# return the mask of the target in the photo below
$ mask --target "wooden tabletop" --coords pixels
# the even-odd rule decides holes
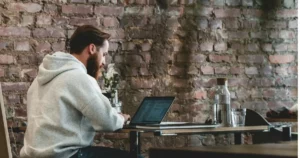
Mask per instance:
[[[172,148],[154,148],[150,149],[150,158],[151,158],[158,155],[164,154],[168,154],[164,156],[173,156],[169,154],[173,154],[176,155],[174,156],[180,158],[179,154],[192,157],[214,156],[231,157],[245,157],[249,158],[260,157],[266,157],[270,158],[270,157],[274,158],[278,157],[287,158],[296,158],[297,156],[298,141],[294,141],[290,143],[268,144],[243,145],[218,146],[204,147],[203,146],[199,147],[194,147]]]
[[[161,135],[181,134],[196,133],[225,133],[244,132],[256,132],[265,131],[269,131],[269,126],[245,126],[241,127],[225,127],[207,128],[203,128],[185,129],[123,129],[118,132],[123,132],[127,133],[131,131],[144,132],[160,132]]]

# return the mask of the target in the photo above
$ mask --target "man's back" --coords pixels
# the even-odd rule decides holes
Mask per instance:
[[[21,157],[69,157],[76,153],[78,148],[80,148],[91,145],[95,134],[95,130],[112,131],[122,127],[124,121],[110,105],[108,99],[103,96],[99,87],[95,79],[87,75],[84,65],[70,54],[63,53],[59,52],[45,57],[39,69],[39,74],[32,84],[27,94],[27,103],[28,125],[25,136],[24,146],[21,151]]]

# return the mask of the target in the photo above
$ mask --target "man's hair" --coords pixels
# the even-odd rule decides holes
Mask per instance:
[[[91,44],[94,44],[99,47],[103,46],[104,41],[109,39],[110,35],[110,34],[100,31],[99,29],[91,25],[85,25],[78,27],[73,34],[70,39],[69,45],[71,54],[79,54],[83,51],[85,47]]]

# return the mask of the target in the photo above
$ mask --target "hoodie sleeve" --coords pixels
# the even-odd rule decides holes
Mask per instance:
[[[94,129],[98,131],[114,131],[123,127],[124,121],[124,117],[117,112],[111,105],[108,99],[101,92],[100,88],[95,79],[92,78],[86,74],[78,74],[73,78],[72,83],[69,83],[69,90],[72,96],[75,101],[72,101],[72,104],[86,117],[90,120]]]

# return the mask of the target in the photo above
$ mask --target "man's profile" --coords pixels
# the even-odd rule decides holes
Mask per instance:
[[[80,157],[84,158],[105,157],[128,157],[128,153],[122,150],[100,147],[91,147],[96,131],[114,131],[123,127],[124,123],[129,119],[129,115],[119,113],[111,107],[109,100],[103,95],[96,81],[101,75],[101,69],[105,63],[105,54],[107,54],[109,45],[108,40],[110,35],[101,31],[93,26],[85,25],[77,28],[70,39],[70,53],[56,52],[51,55],[46,55],[39,67],[38,74],[31,85],[27,93],[27,111],[28,123],[24,139],[24,144],[19,156],[28,158],[39,157],[55,157],[59,158]]]

